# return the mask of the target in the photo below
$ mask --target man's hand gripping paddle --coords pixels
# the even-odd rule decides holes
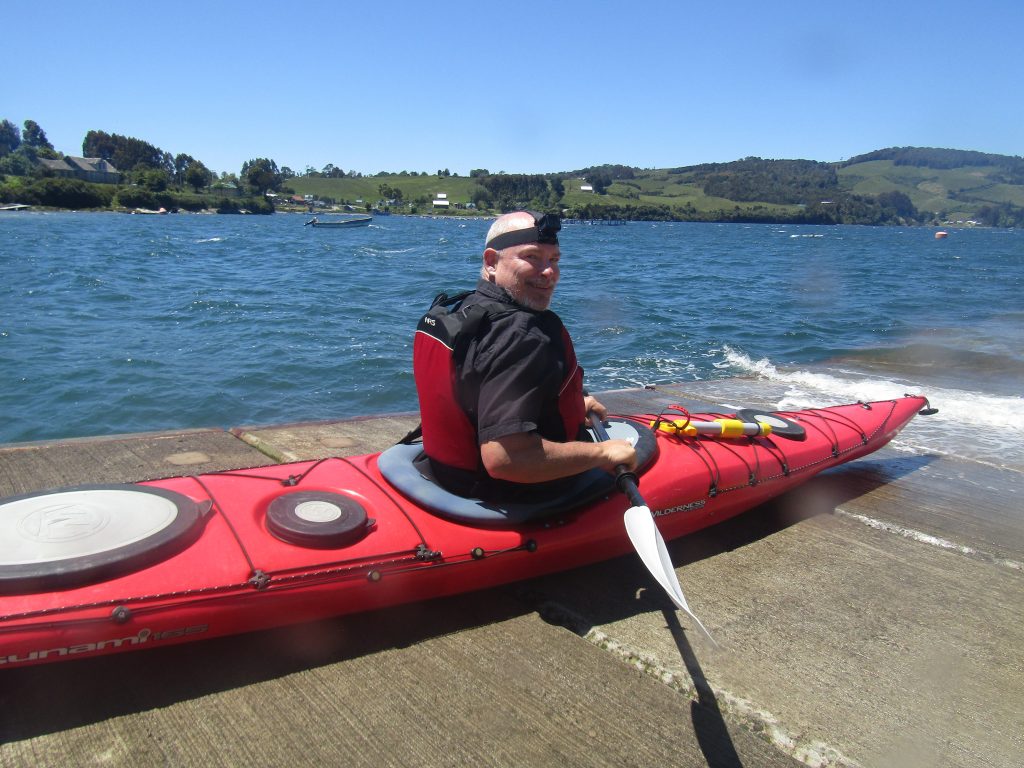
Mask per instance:
[[[616,484],[632,505],[624,514],[624,522],[629,537],[641,560],[675,605],[694,621],[699,628],[717,648],[715,640],[689,607],[682,590],[664,540],[656,524],[649,508],[640,494],[635,476],[621,465],[616,470]],[[599,442],[608,440],[609,436],[600,418],[593,411],[589,416],[593,431]]]

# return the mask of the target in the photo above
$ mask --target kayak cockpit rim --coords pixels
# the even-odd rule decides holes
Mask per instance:
[[[562,493],[548,497],[519,502],[512,500],[499,504],[479,499],[459,496],[446,490],[422,473],[415,465],[423,450],[421,443],[403,444],[399,443],[381,453],[377,461],[379,471],[387,482],[421,507],[439,516],[464,524],[485,527],[513,527],[573,510],[614,492],[615,480],[612,475],[597,468],[577,476]],[[653,432],[640,424],[623,419],[611,419],[608,430],[613,438],[630,440],[638,452],[638,466],[642,469],[650,465],[657,456],[658,444]]]

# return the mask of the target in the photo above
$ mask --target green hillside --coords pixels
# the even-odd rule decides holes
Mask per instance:
[[[397,175],[332,179],[307,176],[292,178],[287,183],[297,194],[310,195],[336,203],[383,204],[382,190],[401,190],[396,209],[430,212],[439,193],[446,195],[456,214],[491,213],[513,206],[556,207],[571,217],[716,221],[765,221],[823,223],[900,224],[975,223],[1000,226],[1024,226],[1024,158],[965,151],[922,148],[891,148],[833,164],[802,160],[768,160],[754,157],[732,162],[663,169],[643,169],[611,165],[533,176],[485,175],[474,178],[418,175]],[[470,203],[477,204],[476,210],[463,210]]]
[[[837,171],[841,188],[858,195],[877,195],[885,192],[898,191],[906,193],[919,211],[933,212],[940,216],[956,215],[961,218],[975,215],[981,207],[1008,205],[1024,208],[1024,185],[1007,183],[1005,170],[997,166],[970,166],[948,169],[898,165],[892,160],[871,160],[843,167]]]

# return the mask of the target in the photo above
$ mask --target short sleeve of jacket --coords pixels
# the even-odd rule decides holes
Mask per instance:
[[[478,380],[477,428],[480,445],[507,435],[533,431],[541,428],[545,411],[558,397],[564,366],[564,355],[560,347],[536,322],[537,316],[526,313],[517,313],[503,322],[499,321],[479,339],[473,354],[472,369]]]

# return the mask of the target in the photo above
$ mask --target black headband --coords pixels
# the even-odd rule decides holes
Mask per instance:
[[[487,242],[485,247],[500,250],[517,245],[532,243],[550,244],[558,245],[557,233],[561,230],[561,221],[558,214],[541,214],[531,211],[524,211],[534,218],[534,226],[507,232],[496,236]]]

